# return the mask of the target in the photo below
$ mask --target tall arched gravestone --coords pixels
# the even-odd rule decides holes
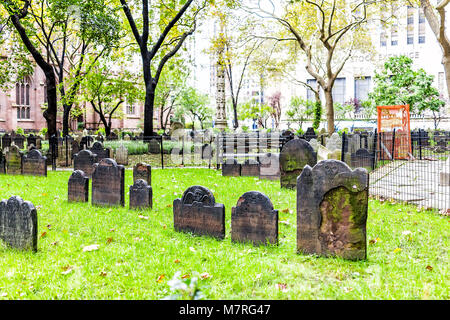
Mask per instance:
[[[112,151],[108,148],[104,148],[102,143],[97,141],[95,142],[94,142],[92,146],[89,150],[93,153],[97,155],[97,161],[101,161],[103,159],[112,157],[112,154],[109,152]]]
[[[124,198],[124,189],[125,167],[117,164],[114,159],[109,158],[105,158],[98,163],[94,164],[94,171],[92,174],[92,205],[99,205],[124,206],[125,203]]]
[[[6,161],[7,173],[9,174],[13,174],[17,175],[22,173],[22,158],[23,154],[15,144],[11,144],[8,151],[6,153]]]
[[[9,246],[16,249],[37,251],[37,212],[34,206],[30,201],[24,201],[20,196],[13,196],[6,200],[2,200],[0,203],[0,239]]]
[[[122,143],[116,151],[115,159],[118,164],[124,165],[128,165],[128,150]]]
[[[83,171],[86,175],[86,176],[91,177],[94,169],[93,165],[98,162],[97,161],[97,155],[88,150],[81,150],[80,152],[74,155],[74,170],[79,170]]]
[[[280,153],[280,183],[282,188],[289,188],[294,189],[296,188],[297,178],[301,173],[303,169],[306,165],[314,166],[317,162],[317,154],[306,140],[302,139],[293,139],[286,143],[283,147]]]
[[[139,209],[152,208],[152,189],[150,185],[146,181],[142,179],[137,179],[134,184],[129,187],[129,205],[130,209]]]
[[[23,156],[22,161],[22,174],[27,175],[47,176],[47,166],[46,162],[47,158],[44,156],[42,156],[40,150],[34,149],[27,154]]]
[[[216,203],[214,196],[208,188],[201,186],[190,186],[183,194],[182,199],[175,199],[173,203],[174,223],[174,227],[176,231],[187,232],[191,232],[197,235],[206,235],[222,239],[225,237],[225,208],[223,204]]]
[[[88,202],[89,192],[89,179],[82,170],[75,170],[71,175],[68,182],[68,201],[71,202],[79,201],[80,202]]]
[[[366,169],[360,168],[353,170],[345,163],[337,160],[323,160],[313,167],[306,166],[297,181],[297,251],[325,256],[336,256],[353,260],[366,259],[366,227],[368,204],[368,174]]]
[[[232,208],[231,225],[231,240],[237,242],[251,242],[255,245],[266,244],[268,243],[273,244],[278,244],[278,210],[274,210],[272,203],[266,195],[260,192],[255,191],[251,191],[243,194],[239,199],[236,206]]]
[[[280,179],[280,173],[279,154],[267,153],[260,157],[259,176],[260,179],[263,179],[276,180]]]
[[[137,182],[135,180],[142,179],[147,182],[147,184],[151,186],[151,165],[149,165],[145,163],[137,163],[133,168],[133,182]]]

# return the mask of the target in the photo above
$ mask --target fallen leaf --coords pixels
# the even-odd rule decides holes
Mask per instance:
[[[40,238],[42,238],[46,236],[47,234],[48,233],[44,231],[40,236]]]
[[[289,213],[289,208],[285,208],[287,209],[283,209],[282,212],[283,213]]]
[[[279,290],[283,292],[287,292],[288,291],[287,288],[287,284],[282,283],[278,283],[277,285],[276,283],[276,286]]]
[[[107,273],[103,271],[101,271],[99,275],[103,277],[107,276]]]
[[[50,244],[56,246],[58,243],[58,241],[54,241],[56,242],[53,242]]]
[[[159,276],[157,280],[158,283],[161,283],[165,277],[165,275],[163,274]]]
[[[109,244],[112,242],[113,242],[113,238],[112,237],[108,237],[110,238],[107,238],[106,243]]]
[[[40,195],[44,196],[47,196],[47,193],[43,193]]]
[[[432,271],[433,269],[433,267],[429,265],[428,264],[426,268],[428,271]]]
[[[402,249],[401,248],[397,248],[392,251],[395,253],[402,251]]]
[[[188,274],[186,274],[181,277],[183,279],[190,278],[190,275]]]
[[[172,207],[172,204],[169,204],[165,207],[170,208]]]
[[[61,273],[65,275],[69,273],[73,270],[73,267],[69,265],[62,267],[63,272]]]
[[[116,230],[113,228],[108,231],[113,232]]]
[[[50,224],[46,226],[46,227],[50,230],[52,226]]]
[[[99,245],[95,244],[87,246],[86,245],[83,249],[83,252],[90,251],[94,251],[99,249]]]
[[[180,260],[179,259],[175,259],[174,262],[175,263],[180,263]]]
[[[200,275],[201,279],[206,279],[211,277],[212,276],[208,273],[207,272],[203,273]]]

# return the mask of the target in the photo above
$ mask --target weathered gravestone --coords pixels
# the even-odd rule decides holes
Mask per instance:
[[[92,174],[92,205],[117,205],[124,206],[124,187],[125,169],[123,165],[118,165],[114,159],[106,158],[97,163],[94,164],[94,171]]]
[[[37,251],[37,212],[33,204],[28,201],[24,201],[20,196],[13,196],[6,200],[2,200],[0,203],[0,239],[9,246],[16,249]]]
[[[40,150],[34,149],[27,154],[23,156],[22,161],[22,174],[27,175],[47,176],[47,165],[46,161],[48,159],[44,156],[42,156]]]
[[[5,174],[6,172],[6,159],[1,149],[0,150],[0,174]]]
[[[71,147],[72,143],[71,141],[67,141],[64,139],[60,139],[62,140],[58,140],[58,153],[57,162],[58,166],[64,167],[73,165],[72,164],[72,151]]]
[[[252,160],[248,159],[242,164],[241,165],[241,176],[259,176],[259,169],[260,165],[256,160]]]
[[[187,232],[191,232],[197,235],[206,235],[222,239],[225,237],[225,208],[223,204],[216,203],[214,196],[208,188],[201,186],[190,186],[183,194],[182,199],[175,199],[173,203],[174,223],[174,227],[176,231]]]
[[[16,135],[13,137],[13,141],[16,146],[20,148],[18,149],[24,149],[24,146],[25,136],[18,134],[20,135]]]
[[[368,171],[372,169],[373,159],[373,154],[370,153],[367,149],[363,148],[362,149],[358,149],[356,152],[351,154],[351,166],[352,168],[363,167],[367,169]]]
[[[22,173],[22,158],[23,154],[15,144],[12,144],[9,148],[9,149],[6,153],[6,161],[7,173],[9,174],[13,174],[17,175]]]
[[[149,165],[145,163],[137,163],[133,168],[133,182],[135,182],[139,179],[142,179],[147,182],[147,184],[151,186],[151,165]]]
[[[315,152],[317,153],[318,149],[321,144],[316,140],[318,139],[312,138],[309,142],[309,143]]]
[[[337,132],[335,132],[326,140],[326,144],[325,147],[332,152],[335,150],[341,150],[342,148],[342,142],[341,138]]]
[[[72,156],[72,160],[74,156],[74,155],[78,153],[79,151],[80,153],[80,147],[79,142],[75,139],[71,142]]]
[[[308,127],[306,132],[305,133],[305,139],[308,141],[312,140],[310,139],[315,139],[317,138],[317,134],[315,132],[314,128],[310,127]]]
[[[266,195],[260,192],[255,191],[251,191],[243,194],[239,199],[236,206],[232,208],[231,225],[231,240],[237,242],[250,242],[256,245],[271,243],[269,244],[278,244],[278,210],[274,210],[272,203]]]
[[[306,166],[297,181],[297,251],[305,253],[326,256],[338,256],[350,260],[366,259],[366,225],[368,205],[368,174],[366,169],[360,168],[353,170],[343,162],[335,160],[323,160],[313,167]]]
[[[304,166],[307,165],[314,166],[317,162],[317,154],[306,140],[302,139],[293,139],[286,143],[283,147],[280,153],[280,183],[282,188],[291,188],[295,190],[297,178],[302,171]]]
[[[94,169],[93,165],[98,162],[97,161],[97,155],[88,150],[81,150],[80,152],[74,155],[74,160],[73,158],[74,166],[74,170],[79,170],[83,171],[86,175],[86,176],[91,177]]]
[[[11,145],[12,140],[10,135],[8,134],[4,134],[2,137],[2,149],[5,149],[10,147]]]
[[[129,191],[129,201],[130,199],[129,205],[130,209],[139,209],[152,208],[152,189],[150,185],[146,181],[142,179],[137,179],[134,184],[130,186]]]
[[[228,159],[223,163],[222,164],[222,176],[240,176],[241,174],[241,164],[236,161],[238,160],[234,159]]]
[[[156,139],[151,139],[148,143],[148,152],[153,154],[157,154],[161,153],[161,150],[160,141]]]
[[[267,153],[260,157],[259,178],[262,179],[276,180],[280,179],[280,173],[279,154]]]
[[[81,139],[80,144],[80,148],[82,149],[86,149],[90,148],[91,144],[95,141],[94,140],[91,136],[83,136]]]
[[[97,161],[101,161],[103,159],[112,157],[112,155],[109,148],[104,148],[101,142],[96,141],[89,150],[93,153],[97,155]]]
[[[37,137],[35,135],[31,134],[27,137],[27,148],[28,148],[32,145],[37,146]]]
[[[88,202],[89,194],[89,179],[82,170],[75,170],[71,175],[68,182],[68,202]]]
[[[116,150],[115,159],[118,164],[124,165],[128,165],[128,150],[122,143]]]

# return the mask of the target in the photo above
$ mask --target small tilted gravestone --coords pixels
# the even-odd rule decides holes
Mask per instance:
[[[142,179],[137,179],[134,184],[129,187],[129,209],[141,209],[152,208],[152,189],[150,185],[146,181]]]
[[[278,210],[274,210],[272,203],[266,195],[260,192],[255,191],[251,191],[243,194],[239,199],[236,206],[232,208],[231,225],[231,240],[237,242],[251,242],[255,245],[266,244],[278,244]]]
[[[278,180],[280,179],[280,175],[279,154],[267,153],[260,157],[259,178],[261,179]]]
[[[259,169],[260,165],[256,160],[252,160],[248,159],[241,165],[241,176],[259,176]]]
[[[241,174],[241,164],[236,161],[238,160],[234,159],[227,159],[226,161],[222,163],[222,176],[240,176]]]
[[[133,182],[136,182],[136,180],[141,179],[146,180],[147,184],[151,186],[151,165],[149,165],[145,163],[137,163],[133,168]]]
[[[351,154],[351,166],[352,168],[363,167],[367,169],[368,171],[372,169],[373,160],[374,156],[367,149],[363,148],[361,148],[356,151],[356,152]]]
[[[103,159],[107,158],[111,158],[112,156],[110,152],[111,150],[108,148],[104,148],[102,143],[97,141],[96,141],[89,150],[93,153],[97,155],[97,161],[101,161]]]
[[[6,200],[2,200],[0,203],[0,239],[7,245],[13,248],[21,250],[28,250],[37,251],[37,212],[33,204],[28,201],[24,201],[20,196],[13,196]]]
[[[71,175],[68,181],[68,202],[88,202],[89,194],[89,179],[82,170],[75,170]]]
[[[124,165],[128,165],[128,150],[122,143],[116,151],[115,159],[118,164]]]
[[[26,175],[47,176],[47,165],[46,161],[48,159],[44,156],[42,156],[40,150],[34,149],[27,154],[23,156],[22,161],[22,175]]]
[[[15,144],[11,144],[8,151],[6,153],[6,161],[7,173],[10,174],[18,175],[22,173],[22,158],[23,154]]]
[[[216,203],[214,196],[208,188],[201,186],[190,186],[183,194],[182,199],[175,199],[173,203],[174,223],[174,227],[176,231],[185,232],[190,232],[196,235],[205,235],[214,237],[220,239],[224,239],[225,235],[225,208],[223,204]]]
[[[368,207],[368,174],[366,169],[360,168],[353,170],[343,162],[335,160],[322,160],[313,167],[306,166],[297,181],[297,251],[304,253],[325,256],[338,256],[346,259],[355,260],[366,259],[366,226]]]
[[[118,165],[114,159],[106,158],[97,163],[94,164],[94,171],[92,174],[92,205],[110,205],[112,206],[117,205],[124,206],[125,203],[124,198],[124,187],[125,169],[123,165]]]
[[[293,139],[286,143],[283,147],[280,153],[280,183],[282,188],[288,188],[295,189],[297,178],[301,173],[305,165],[314,166],[317,162],[317,154],[306,140],[302,139]]]
[[[98,162],[97,161],[97,155],[88,150],[81,150],[80,152],[74,155],[74,170],[79,170],[83,171],[86,175],[86,176],[91,177],[94,169],[93,165]]]
[[[1,149],[0,150],[0,174],[6,174],[6,159]]]

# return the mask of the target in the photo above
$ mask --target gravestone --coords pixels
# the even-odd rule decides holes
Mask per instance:
[[[316,133],[315,132],[314,128],[310,127],[308,127],[306,133],[305,131],[305,135],[304,135],[306,140],[309,141],[312,139],[316,139],[317,137]]]
[[[118,164],[124,165],[128,165],[128,150],[122,143],[116,150],[116,152],[115,159]]]
[[[276,180],[280,179],[280,173],[279,154],[267,153],[260,157],[259,178],[262,179]]]
[[[75,170],[71,175],[68,182],[68,202],[88,202],[89,194],[89,177],[85,175],[85,173],[81,170]]]
[[[317,150],[317,160],[319,161],[323,160],[327,160],[328,159],[328,155],[332,152],[325,147],[321,145],[320,144]]]
[[[320,145],[320,143],[316,140],[318,139],[312,138],[309,142],[309,143],[313,149],[315,153],[316,151],[316,154]]]
[[[24,149],[24,144],[25,138],[24,136],[19,134],[20,135],[15,135],[13,139],[14,144],[18,147],[20,148],[18,149]]]
[[[368,174],[366,169],[360,168],[353,170],[343,162],[335,160],[323,160],[313,167],[306,166],[297,181],[297,250],[301,252],[326,256],[338,256],[350,260],[366,259],[366,225],[368,205]]]
[[[248,159],[242,164],[241,165],[241,176],[259,176],[259,167],[260,167],[259,163],[255,160],[252,160]]]
[[[90,136],[83,136],[81,139],[80,144],[80,148],[83,149],[89,149],[94,141],[94,139]]]
[[[328,153],[327,158],[328,159],[341,160],[342,151],[338,149],[334,149],[332,152]]]
[[[148,143],[148,152],[152,154],[159,154],[161,153],[161,149],[159,140],[155,139],[151,139]]]
[[[97,159],[97,155],[88,150],[83,150],[78,153],[74,155],[74,160],[73,158],[74,166],[74,170],[79,170],[83,171],[86,175],[86,176],[91,177],[94,170],[94,169],[93,165],[98,162]]]
[[[6,153],[6,161],[7,173],[10,174],[18,175],[22,173],[22,158],[23,154],[22,153],[17,146],[16,146],[13,142]]]
[[[251,242],[255,245],[278,244],[278,210],[274,210],[272,203],[266,195],[260,192],[255,191],[251,191],[243,194],[239,199],[236,206],[232,208],[231,223],[231,240],[237,242]]]
[[[97,161],[101,161],[103,159],[107,158],[111,158],[110,149],[106,148],[104,148],[101,142],[96,141],[89,150],[93,153],[97,155]]]
[[[95,141],[98,141],[102,143],[104,142],[104,138],[102,134],[100,133],[98,133],[95,139],[97,140]]]
[[[282,188],[289,188],[296,189],[296,181],[302,170],[305,165],[314,166],[317,162],[317,155],[309,143],[303,139],[293,139],[286,143],[283,147],[280,154],[280,183]]]
[[[31,134],[27,137],[27,148],[28,148],[32,145],[37,146],[37,139],[35,135]]]
[[[5,156],[0,148],[0,174],[6,174],[6,160]]]
[[[6,200],[2,200],[0,203],[0,239],[7,245],[16,249],[37,251],[37,212],[33,204],[28,201],[24,201],[20,196],[13,196]]]
[[[94,164],[94,171],[92,174],[92,205],[117,205],[124,206],[124,185],[125,171],[124,166],[118,165],[114,159],[106,158],[97,163]]]
[[[71,146],[72,160],[74,156],[74,155],[78,153],[79,151],[80,153],[80,149],[79,142],[75,139],[71,142]]]
[[[147,184],[151,186],[151,165],[149,165],[145,163],[137,163],[133,168],[133,182],[135,182],[139,179],[142,179],[147,182]]]
[[[356,152],[351,154],[351,166],[352,168],[363,167],[367,169],[368,171],[372,169],[373,159],[373,154],[370,153],[367,149],[363,148],[362,149],[358,149]]]
[[[241,174],[241,164],[238,163],[236,159],[228,159],[223,163],[222,164],[222,176],[240,176]]]
[[[222,239],[225,237],[225,208],[223,204],[216,203],[214,196],[208,188],[201,186],[190,186],[183,194],[182,199],[175,199],[173,203],[174,223],[174,227],[176,231],[185,232],[190,232],[196,235],[206,235]]]
[[[67,141],[67,143],[65,139],[59,139],[58,142],[58,153],[57,162],[58,166],[64,167],[73,165],[72,164],[72,151],[71,146],[72,142]]]
[[[32,149],[28,154],[22,156],[22,174],[26,175],[47,176],[47,166],[46,162],[47,158],[44,156],[42,156],[40,151],[36,149]]]
[[[10,147],[12,142],[12,139],[10,135],[8,134],[4,134],[2,137],[2,149],[5,149]]]
[[[114,132],[110,132],[110,133],[106,138],[106,140],[118,140],[118,135]]]
[[[335,150],[342,150],[342,141],[338,133],[336,132],[334,132],[331,136],[331,137],[327,139],[325,147],[332,152]]]
[[[137,179],[134,184],[130,186],[129,190],[129,194],[130,200],[129,205],[130,209],[139,209],[152,208],[152,189],[150,185],[146,181],[142,179]]]
[[[444,186],[450,186],[450,157],[448,157],[444,164],[439,176],[439,185]]]

